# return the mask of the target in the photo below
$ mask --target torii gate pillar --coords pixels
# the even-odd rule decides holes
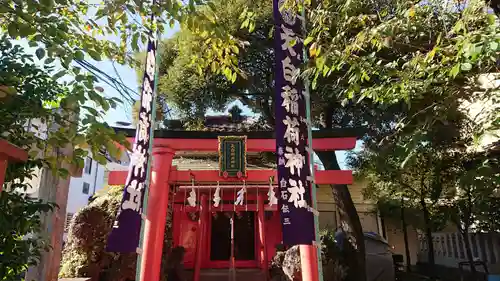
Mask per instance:
[[[140,281],[160,281],[160,276],[162,255],[168,204],[168,200],[170,186],[168,185],[169,176],[175,151],[167,147],[154,147],[152,152],[153,156],[153,162],[147,209],[144,232],[143,249],[141,256],[141,277]]]

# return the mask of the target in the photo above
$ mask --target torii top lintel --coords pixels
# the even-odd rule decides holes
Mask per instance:
[[[218,136],[247,136],[247,151],[252,152],[272,152],[276,151],[276,145],[274,132],[265,131],[263,132],[227,132],[193,131],[180,131],[156,130],[153,144],[154,148],[160,148],[165,147],[172,151],[197,151],[214,152],[218,151]],[[343,130],[313,131],[313,147],[315,151],[351,150],[355,147],[357,138],[361,135],[358,129],[341,129]],[[225,179],[219,176],[219,171],[215,170],[203,170],[199,171],[185,170],[177,170],[177,167],[171,166],[171,159],[167,166],[170,171],[166,180],[170,184],[174,184],[190,182],[193,175],[197,182],[232,182],[241,181],[241,179],[235,179],[231,178]],[[352,184],[353,181],[352,172],[344,170],[328,170],[324,171],[316,171],[316,184]],[[270,177],[274,178],[275,183],[277,183],[276,170],[271,170],[248,170],[247,180],[251,182],[257,182],[264,183],[268,182]],[[127,171],[113,171],[109,173],[108,184],[113,185],[117,185],[124,184],[127,176]],[[116,129],[114,130],[124,132],[131,143],[134,140],[135,130],[129,129]]]
[[[176,151],[199,151],[214,152],[218,151],[218,136],[247,136],[247,151],[252,152],[272,152],[276,151],[275,133],[271,131],[233,132],[192,131],[160,130],[156,130],[153,143],[153,147],[167,147]],[[359,129],[354,128],[352,129],[341,129],[313,131],[313,150],[318,151],[350,150],[355,147],[357,139],[361,134]],[[125,133],[131,143],[135,135],[135,130],[129,129],[115,128],[116,131]]]

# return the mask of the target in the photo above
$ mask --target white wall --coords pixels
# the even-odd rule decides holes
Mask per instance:
[[[96,161],[90,158],[86,158],[85,162],[85,166],[82,173],[82,177],[71,177],[70,182],[68,197],[67,208],[66,227],[65,229],[64,240],[66,240],[67,225],[69,222],[69,218],[73,215],[83,207],[87,205],[90,197],[96,192],[104,187],[104,181],[105,167],[101,165]],[[88,183],[89,185],[88,193],[84,193],[84,183]],[[90,162],[91,161],[90,173],[88,173],[87,168]]]
[[[113,159],[104,166],[100,164],[96,161],[92,159],[91,171],[88,173],[87,167],[90,156],[85,160],[85,165],[83,169],[81,177],[71,177],[69,191],[68,195],[67,210],[64,239],[66,242],[67,230],[70,217],[82,208],[87,205],[90,197],[100,190],[102,190],[107,184],[107,176],[110,171],[115,171],[120,170],[127,171],[130,160],[128,153],[124,152],[120,159]],[[83,191],[83,187],[84,183],[89,183],[89,191],[87,195]]]
[[[467,261],[466,254],[465,244],[462,237],[459,233],[446,233],[440,232],[432,234],[433,240],[435,259],[436,264],[451,267],[458,267],[459,262]],[[500,273],[500,233],[470,233],[469,236],[472,254],[474,258],[486,263],[490,273],[496,274]],[[422,236],[420,239],[420,250],[418,256],[418,260],[421,262],[427,262],[428,248],[426,239]],[[483,267],[477,266],[477,270],[481,271]],[[465,266],[466,271],[470,269]]]

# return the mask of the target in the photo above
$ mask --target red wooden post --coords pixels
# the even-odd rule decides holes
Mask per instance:
[[[302,281],[318,281],[319,277],[318,275],[317,256],[317,252],[315,246],[311,245],[301,245],[299,246],[301,261]]]
[[[22,161],[26,161],[28,158],[28,153],[24,150],[10,143],[3,139],[0,139],[0,193],[2,192],[2,188],[5,178],[6,169],[9,161],[13,162]]]
[[[0,159],[0,193],[2,192],[3,182],[4,184],[5,177],[7,166],[8,163],[6,159]]]
[[[264,205],[265,197],[263,194],[259,194],[258,217],[259,232],[260,256],[261,267],[265,275],[265,280],[268,280],[268,267],[267,246],[266,235],[265,228],[266,230],[265,219],[265,207]]]
[[[201,204],[201,210],[198,223],[197,244],[196,242],[197,247],[196,252],[194,274],[193,281],[199,281],[200,279],[201,266],[204,249],[203,244],[204,237],[207,237],[207,230],[206,223],[207,225],[208,206],[207,197],[204,193],[200,198]]]
[[[168,180],[172,162],[175,151],[166,147],[153,147],[153,161],[150,187],[144,232],[143,248],[141,260],[141,281],[159,281],[164,237],[165,226],[167,214],[169,189]]]

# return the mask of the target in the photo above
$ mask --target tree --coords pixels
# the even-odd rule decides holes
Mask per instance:
[[[409,220],[415,227],[422,229],[425,233],[428,244],[428,261],[430,265],[434,266],[434,252],[432,240],[432,232],[444,227],[447,219],[443,214],[440,207],[443,203],[443,199],[449,198],[454,194],[454,190],[448,182],[447,169],[442,163],[444,152],[428,146],[423,146],[409,159],[405,159],[405,154],[398,154],[396,145],[388,145],[377,151],[364,150],[355,160],[350,163],[355,167],[359,177],[368,182],[368,185],[364,191],[366,198],[373,199],[384,207],[385,203],[400,202],[402,197],[405,204],[404,208],[419,210],[421,215]]]
[[[36,201],[18,193],[30,187],[26,180],[32,178],[36,168],[46,168],[53,172],[56,177],[67,177],[71,172],[63,167],[62,163],[70,163],[75,167],[83,167],[84,159],[87,153],[81,146],[90,146],[95,159],[104,163],[107,159],[98,151],[104,148],[112,155],[116,157],[119,153],[116,143],[126,144],[125,136],[114,132],[109,126],[97,120],[109,102],[104,102],[92,105],[87,99],[90,95],[97,100],[101,100],[92,78],[84,75],[79,75],[76,80],[68,84],[60,84],[49,74],[55,67],[50,63],[46,63],[39,67],[35,64],[36,59],[31,55],[26,54],[21,47],[2,37],[0,41],[0,82],[2,93],[0,107],[0,130],[4,139],[30,152],[27,163],[9,165],[6,175],[4,191],[2,195],[2,217],[3,224],[1,238],[3,242],[0,251],[6,262],[2,262],[2,280],[18,280],[18,275],[30,265],[35,265],[48,244],[38,236],[41,226],[41,218],[51,211],[55,211],[53,202]],[[62,155],[59,151],[71,147],[71,153]],[[81,113],[78,108],[87,109],[88,113]],[[39,120],[38,125],[32,125],[32,120]],[[81,114],[81,123],[77,118]]]
[[[315,86],[321,77],[331,77],[344,86],[339,89],[342,96],[357,100],[367,98],[382,104],[404,101],[410,104],[417,103],[431,97],[436,104],[446,101],[451,94],[463,97],[464,92],[479,92],[481,98],[499,95],[498,91],[483,91],[476,82],[481,74],[496,73],[499,48],[499,28],[494,15],[487,13],[484,1],[431,1],[419,2],[403,0],[375,1],[342,1],[333,0],[319,3],[311,2],[308,12],[310,25],[308,36],[305,40],[314,59],[304,73],[311,77]],[[436,115],[420,125],[432,124],[440,116]],[[431,102],[428,109],[423,108],[423,113],[434,110]],[[400,128],[411,120],[401,122]],[[490,120],[495,120],[495,116],[489,116]]]
[[[135,64],[135,60],[129,52],[129,46],[135,52],[139,51],[141,43],[145,44],[151,31],[163,33],[166,26],[172,27],[176,24],[210,40],[198,46],[208,55],[197,57],[197,63],[202,66],[207,63],[216,64],[218,68],[226,70],[230,78],[236,70],[235,64],[229,58],[238,48],[241,43],[232,39],[218,26],[217,19],[213,17],[213,11],[209,9],[202,11],[197,10],[197,6],[203,4],[209,7],[213,6],[210,1],[196,0],[191,0],[186,3],[178,1],[151,1],[141,2],[129,0],[125,1],[107,1],[96,4],[87,1],[71,0],[16,1],[2,2],[0,6],[0,29],[7,32],[10,37],[28,39],[31,46],[38,46],[37,55],[41,57],[47,55],[49,59],[58,58],[70,74],[77,75],[77,71],[70,63],[74,61],[83,66],[81,62],[89,57],[98,61],[104,58],[108,58],[123,63]],[[211,51],[226,48],[225,52],[213,58]],[[103,38],[114,36],[120,39],[119,44]],[[153,14],[156,21],[151,21]]]
[[[387,209],[387,203],[397,202],[403,197],[406,207],[417,208],[423,217],[412,221],[416,227],[425,230],[428,246],[429,264],[434,265],[434,252],[431,233],[444,226],[450,221],[454,223],[464,239],[473,273],[475,270],[467,233],[472,229],[472,225],[480,223],[478,213],[487,213],[491,202],[497,201],[493,197],[493,192],[498,185],[498,172],[493,169],[487,158],[474,152],[478,149],[473,133],[483,131],[487,124],[477,120],[476,116],[472,116],[461,106],[460,99],[453,101],[457,96],[451,96],[445,107],[434,107],[434,111],[414,119],[410,126],[392,134],[389,139],[379,144],[366,147],[363,152],[350,158],[350,165],[359,171],[358,175],[370,183],[365,191],[367,196],[379,201],[379,206]],[[431,124],[425,122],[435,117],[427,114],[440,115],[441,121]],[[420,122],[427,124],[423,131]]]
[[[43,202],[40,200],[32,200],[22,195],[3,191],[0,196],[0,222],[2,225],[0,232],[0,240],[3,244],[0,248],[0,280],[5,281],[10,281],[19,280],[19,277],[29,266],[37,264],[41,256],[41,252],[46,250],[49,246],[45,240],[35,236],[29,236],[29,234],[41,232],[41,215],[52,210],[55,205]]]
[[[456,186],[456,195],[446,204],[446,208],[450,213],[450,219],[456,225],[457,229],[464,241],[467,258],[470,265],[471,272],[477,279],[474,263],[469,237],[470,231],[491,231],[492,222],[498,220],[498,214],[494,209],[494,204],[498,200],[495,195],[495,191],[500,185],[500,175],[497,167],[498,161],[494,159],[489,159],[482,154],[476,152],[461,156],[459,160],[454,162],[454,182]],[[483,215],[488,213],[488,217]]]

